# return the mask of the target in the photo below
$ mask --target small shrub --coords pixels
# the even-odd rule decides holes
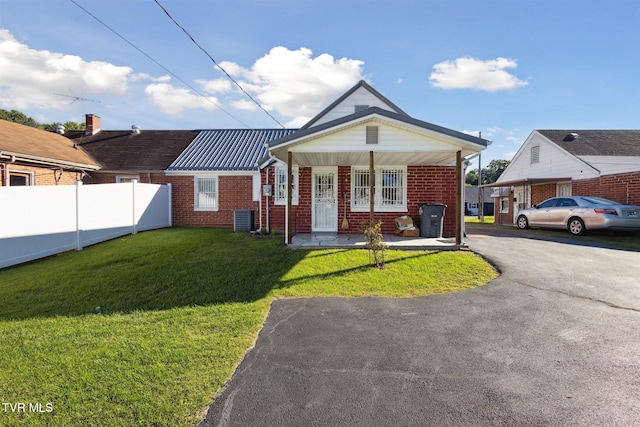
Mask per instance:
[[[375,224],[369,226],[365,223],[363,223],[362,228],[365,238],[365,242],[368,249],[369,249],[370,259],[373,258],[373,265],[380,269],[384,268],[385,260],[385,253],[387,246],[383,239],[383,236],[381,230],[382,221],[378,220]]]

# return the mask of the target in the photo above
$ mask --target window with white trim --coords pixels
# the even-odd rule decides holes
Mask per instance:
[[[194,195],[194,209],[198,211],[218,211],[218,177],[196,177],[194,181],[195,194]]]
[[[134,180],[140,182],[140,178],[139,175],[119,175],[117,176],[116,177],[116,183],[126,183],[131,182]]]
[[[374,168],[374,211],[389,211],[394,212],[407,210],[407,204],[406,167],[398,167],[380,166]],[[369,168],[353,166],[351,174],[351,207],[352,211],[368,211],[370,202],[369,195]]]
[[[30,172],[14,171],[9,170],[9,186],[30,186],[35,185],[34,180],[34,173]]]
[[[558,183],[557,185],[556,196],[560,197],[567,196],[571,196],[571,183],[569,182],[567,183]]]
[[[508,213],[509,211],[509,197],[501,197],[500,200],[500,213]]]
[[[276,166],[275,171],[275,190],[274,194],[275,198],[275,204],[287,204],[287,166]],[[292,199],[292,204],[297,205],[298,203],[298,174],[299,176],[298,167],[293,166],[292,171],[293,178],[292,185],[293,190]]]

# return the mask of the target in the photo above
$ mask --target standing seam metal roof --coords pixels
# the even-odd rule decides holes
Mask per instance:
[[[282,138],[294,133],[297,129],[223,129],[219,130],[202,130],[199,134],[169,167],[167,171],[243,171],[256,170],[256,164],[268,153],[265,144],[272,140]]]

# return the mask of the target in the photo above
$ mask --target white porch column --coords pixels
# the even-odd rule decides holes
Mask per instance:
[[[286,220],[286,243],[291,245],[292,239],[292,204],[293,186],[292,163],[292,152],[288,150],[287,155],[287,197]]]
[[[374,216],[375,195],[374,178],[374,151],[370,151],[369,180],[369,197],[370,201],[369,205],[370,213],[370,222],[369,226],[373,228]]]

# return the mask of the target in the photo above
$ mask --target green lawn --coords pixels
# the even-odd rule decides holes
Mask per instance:
[[[25,409],[13,412],[7,404],[0,413],[0,426],[35,425],[166,426],[195,425],[255,340],[273,299],[291,297],[375,295],[401,297],[459,291],[482,285],[498,275],[492,267],[471,252],[389,251],[384,271],[369,267],[369,256],[366,250],[289,250],[278,239],[255,239],[223,229],[199,228],[170,228],[121,238],[75,252],[70,252],[0,271],[0,396],[3,403],[25,403]]]
[[[481,223],[479,218],[477,217],[479,216],[465,216],[465,222],[470,223]],[[496,217],[492,216],[484,216],[483,221],[483,223],[488,224],[493,224]]]

